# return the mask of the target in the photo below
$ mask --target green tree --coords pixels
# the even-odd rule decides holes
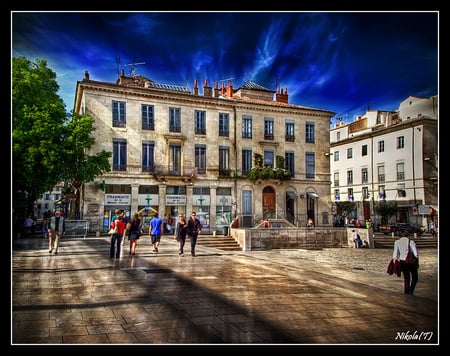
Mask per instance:
[[[109,159],[113,154],[104,150],[93,155],[89,155],[89,150],[95,142],[92,133],[95,129],[93,119],[87,115],[69,115],[65,110],[65,105],[57,94],[59,87],[56,81],[56,74],[48,68],[46,60],[38,60],[34,63],[24,57],[14,57],[12,69],[12,102],[13,124],[12,131],[13,165],[13,199],[26,195],[29,207],[45,192],[51,190],[57,182],[65,182],[67,189],[76,193],[78,198],[76,202],[79,203],[79,190],[83,183],[93,181],[96,176],[110,170]],[[74,216],[79,210],[79,204],[70,212]]]
[[[109,158],[112,157],[112,152],[103,150],[93,155],[88,154],[90,148],[95,144],[95,140],[92,135],[95,130],[94,122],[93,118],[88,115],[82,115],[74,114],[71,121],[64,127],[64,138],[62,141],[62,151],[65,158],[62,170],[63,179],[69,190],[76,194],[76,200],[71,201],[72,206],[70,210],[71,214],[70,218],[74,218],[76,213],[80,211],[80,189],[85,182],[91,182],[98,176],[110,170]]]
[[[48,68],[46,60],[39,60],[34,63],[23,57],[14,57],[12,68],[12,156],[13,162],[12,169],[14,197],[25,194],[29,207],[46,191],[50,190],[62,177],[60,173],[62,164],[61,150],[62,130],[67,117],[64,104],[57,94],[59,87],[55,79],[55,73]]]
[[[381,216],[381,223],[383,224],[387,224],[392,216],[394,216],[399,210],[398,206],[396,201],[388,201],[382,200],[382,201],[378,203],[375,207],[375,211]]]
[[[356,203],[352,201],[338,201],[340,202],[336,202],[337,211],[337,215],[340,217],[344,218],[347,216],[351,216],[352,214],[352,212],[356,211]]]

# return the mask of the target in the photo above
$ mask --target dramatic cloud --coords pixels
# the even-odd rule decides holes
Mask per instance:
[[[333,111],[337,116],[351,122],[356,115],[364,114],[367,108],[383,110],[397,110],[400,102],[409,96],[429,97],[438,94],[438,12],[423,12],[158,12],[12,12],[12,56],[24,56],[31,60],[45,59],[52,70],[56,72],[60,90],[59,94],[70,111],[73,107],[76,82],[81,79],[87,69],[92,80],[115,82],[121,68],[130,74],[132,63],[141,63],[133,67],[138,74],[163,83],[192,86],[194,80],[214,82],[231,79],[235,88],[250,80],[275,91],[277,85],[288,90],[290,103]]]

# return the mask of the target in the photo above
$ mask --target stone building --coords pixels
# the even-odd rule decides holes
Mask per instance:
[[[189,87],[159,83],[138,75],[125,76],[123,70],[115,83],[95,81],[86,72],[83,80],[77,82],[74,112],[91,116],[95,121],[95,145],[91,148],[94,152],[104,149],[112,152],[111,171],[82,187],[82,218],[90,221],[91,231],[106,231],[113,209],[120,208],[131,214],[137,211],[143,213],[145,223],[149,220],[152,211],[157,211],[168,225],[174,226],[180,213],[190,215],[191,211],[196,211],[205,231],[222,231],[234,221],[241,226],[253,227],[264,219],[285,219],[297,226],[305,226],[310,218],[316,226],[332,226],[329,159],[325,154],[330,151],[329,137],[330,119],[335,115],[331,111],[289,104],[287,88],[270,90],[250,81],[235,89],[231,83],[215,82],[212,88],[205,79],[201,89],[198,80],[194,81],[192,91]]]

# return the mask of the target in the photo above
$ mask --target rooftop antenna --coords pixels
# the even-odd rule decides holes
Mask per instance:
[[[136,66],[139,65],[144,65],[147,63],[143,62],[132,62],[134,63],[124,64],[125,67],[131,67],[131,68],[130,72],[132,76],[136,76]]]
[[[118,79],[120,76],[120,55],[116,53],[116,59],[117,69]]]
[[[230,81],[234,79],[234,77],[229,77],[231,78],[227,78],[217,81],[221,83],[224,82]]]

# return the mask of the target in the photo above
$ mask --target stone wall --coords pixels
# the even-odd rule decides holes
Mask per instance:
[[[350,247],[347,234],[347,230],[342,228],[283,228],[241,229],[231,229],[230,235],[237,241],[244,251],[259,250],[282,249],[313,249]]]

